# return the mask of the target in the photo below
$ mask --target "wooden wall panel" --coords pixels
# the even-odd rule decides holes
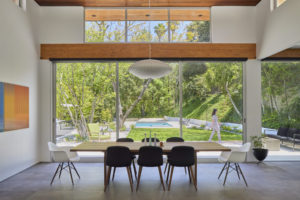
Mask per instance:
[[[86,9],[85,14],[85,20],[88,21],[120,21],[125,20],[125,10],[123,9]]]
[[[149,5],[148,0],[35,0],[39,5],[44,6],[74,6],[95,7],[148,7]],[[262,0],[150,0],[150,6],[153,7],[201,7],[222,6],[255,6]]]
[[[170,9],[170,20],[173,21],[195,21],[199,20],[204,21],[209,21],[210,19],[210,10],[200,9]]]
[[[120,44],[41,44],[41,59],[132,59],[149,58],[149,45],[151,45],[151,58],[163,58],[176,59],[180,58],[193,59],[216,59],[220,58],[224,59],[229,58],[243,58],[256,59],[256,44],[209,44],[193,43],[194,44],[181,43],[177,44],[173,43],[154,44],[156,43],[148,44],[139,43],[137,44],[124,44],[118,43]]]
[[[125,9],[86,9],[85,14],[85,21],[120,21],[125,20]],[[170,9],[170,20],[177,21],[198,21],[196,20],[205,21],[210,21],[210,9]],[[156,9],[150,8],[152,9],[128,9],[128,20],[138,20],[145,21],[149,20],[168,21],[168,9]]]
[[[167,21],[168,19],[168,10],[166,9],[128,9],[127,12],[127,17],[128,21],[149,21],[151,20],[156,21],[154,20],[161,21]]]

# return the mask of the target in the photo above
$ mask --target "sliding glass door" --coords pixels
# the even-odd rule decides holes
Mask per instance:
[[[277,61],[273,61],[271,62],[263,62],[262,66],[262,126],[263,132],[267,137],[264,144],[270,151],[268,158],[272,160],[299,160],[300,156],[300,136],[293,134],[300,134],[300,62],[290,61],[281,62]],[[281,128],[280,132],[277,130]]]
[[[239,62],[184,62],[182,68],[183,84],[182,82],[183,92],[183,105],[182,109],[183,113],[183,138],[187,141],[216,141],[231,145],[242,143],[243,128],[242,124],[243,108],[243,71],[242,69],[243,63]]]

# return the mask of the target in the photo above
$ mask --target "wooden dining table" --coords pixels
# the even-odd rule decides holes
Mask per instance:
[[[95,152],[104,152],[104,185],[106,178],[107,174],[106,157],[106,151],[108,147],[115,146],[123,146],[128,147],[133,154],[138,154],[140,147],[148,145],[148,143],[138,142],[84,142],[72,148],[71,147],[71,151],[76,152],[86,152],[90,151]],[[195,161],[194,170],[195,177],[196,183],[197,185],[197,152],[206,151],[231,151],[231,149],[220,144],[215,142],[164,142],[162,147],[163,153],[164,154],[170,153],[173,147],[178,146],[189,146],[193,147],[195,151],[194,154]],[[156,146],[160,146],[158,142]]]

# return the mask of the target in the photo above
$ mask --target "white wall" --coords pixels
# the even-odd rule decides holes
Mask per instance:
[[[40,7],[39,26],[38,30],[39,36],[39,43],[83,43],[84,39],[84,7]],[[40,161],[50,161],[50,154],[48,150],[47,143],[51,141],[52,129],[51,124],[52,126],[52,110],[51,106],[52,96],[52,84],[51,80],[52,70],[52,65],[50,61],[45,60],[41,60],[38,75],[39,73],[39,83],[40,87],[39,92],[39,101],[40,99],[39,111],[40,125],[39,129],[41,134],[40,143],[40,156],[39,154]]]
[[[38,162],[38,154],[39,148],[38,144],[39,140],[38,123],[38,83],[37,74],[39,55],[38,50],[36,47],[36,42],[33,37],[33,29],[32,28],[29,14],[22,9],[17,7],[11,0],[1,0],[0,3],[0,81],[10,83],[17,84],[29,87],[29,108],[29,128],[14,131],[4,132],[0,132],[0,181],[25,169]],[[31,3],[26,6],[31,6]]]
[[[257,6],[257,37],[258,41],[257,46],[257,58],[262,59],[277,53],[293,46],[300,42],[300,24],[299,26],[300,18],[300,0],[289,0],[279,7],[272,11],[271,10],[270,0],[262,0]]]
[[[84,7],[40,7],[39,26],[39,37],[40,37],[39,41],[42,43],[83,43],[84,39]]]
[[[215,43],[256,43],[256,17],[255,19],[256,12],[256,8],[247,6],[246,7],[240,6],[224,6],[220,7],[212,7],[211,10],[212,34],[212,42]]]

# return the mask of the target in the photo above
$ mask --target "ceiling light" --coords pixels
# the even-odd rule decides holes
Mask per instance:
[[[142,60],[137,62],[130,66],[129,71],[132,74],[142,79],[150,79],[148,78],[154,79],[163,77],[171,73],[172,69],[167,63],[158,60],[150,59],[145,59],[147,60]]]

